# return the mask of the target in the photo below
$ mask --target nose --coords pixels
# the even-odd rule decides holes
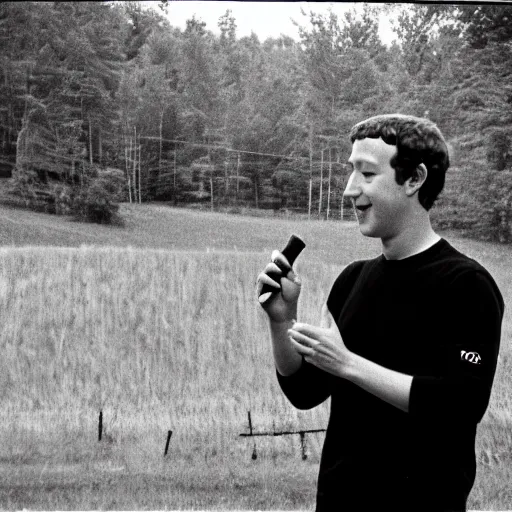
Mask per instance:
[[[361,193],[358,177],[357,179],[357,174],[354,170],[349,178],[343,194],[345,197],[352,198],[357,198]]]

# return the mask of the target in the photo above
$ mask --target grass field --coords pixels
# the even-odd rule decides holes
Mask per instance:
[[[124,229],[75,223],[67,219],[0,207],[0,316],[2,320],[0,374],[2,424],[0,428],[0,509],[250,509],[301,510],[312,509],[323,433],[306,435],[307,460],[302,462],[299,436],[261,437],[251,440],[238,435],[248,432],[247,411],[251,411],[254,430],[325,428],[328,403],[311,411],[297,411],[286,402],[276,383],[265,317],[254,299],[254,280],[274,248],[280,248],[292,232],[303,236],[308,246],[296,263],[304,283],[300,306],[300,319],[315,323],[333,280],[347,262],[379,254],[379,242],[361,237],[355,224],[349,223],[256,218],[197,212],[160,206],[121,206],[128,225]],[[478,477],[468,506],[480,510],[512,509],[512,447],[511,358],[512,318],[507,307],[503,332],[501,358],[489,411],[480,426],[477,445]],[[464,240],[446,232],[447,240],[485,265],[495,277],[507,304],[512,304],[512,248]],[[104,435],[98,443],[98,411],[103,411]],[[168,456],[163,456],[168,429],[173,431]]]

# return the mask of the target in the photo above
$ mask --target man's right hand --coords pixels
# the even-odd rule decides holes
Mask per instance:
[[[301,288],[301,283],[299,278],[293,271],[286,257],[278,250],[274,250],[271,257],[271,261],[258,276],[256,290],[258,298],[264,284],[269,285],[279,291],[274,296],[265,303],[262,306],[268,315],[271,321],[280,323],[297,319],[297,306]],[[281,276],[281,285],[270,277],[268,273],[275,273]]]

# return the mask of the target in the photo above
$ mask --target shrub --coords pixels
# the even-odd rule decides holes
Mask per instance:
[[[67,215],[72,213],[73,197],[74,193],[72,187],[63,183],[56,183],[51,185],[50,190],[51,197],[53,202],[54,209],[54,213],[58,215]]]
[[[90,177],[85,185],[78,192],[73,199],[72,211],[78,220],[103,224],[109,224],[122,225],[122,220],[118,213],[119,207],[118,201],[120,197],[123,184],[123,174],[121,170],[108,168],[107,170],[99,171],[96,176]]]

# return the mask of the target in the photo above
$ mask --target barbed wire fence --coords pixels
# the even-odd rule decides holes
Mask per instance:
[[[264,437],[273,436],[271,437],[281,436],[298,435],[300,436],[301,452],[301,459],[305,461],[308,457],[306,449],[306,434],[325,432],[326,428],[291,430],[275,430],[275,424],[272,432],[266,431],[261,431],[255,432],[252,423],[251,411],[248,411],[248,422],[249,432],[239,434],[240,437],[245,437],[249,438],[258,437]],[[257,451],[256,442],[254,441],[252,456],[251,456],[254,461],[257,457]]]

